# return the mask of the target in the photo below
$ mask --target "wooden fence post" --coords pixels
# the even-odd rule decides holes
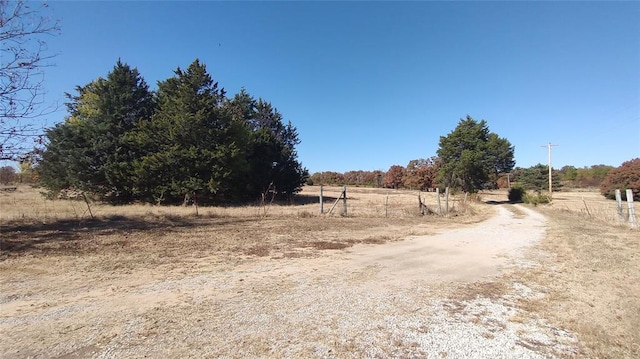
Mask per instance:
[[[616,189],[615,192],[615,196],[617,204],[617,210],[618,218],[622,223],[624,220],[624,218],[622,208],[622,204],[621,193],[620,189]]]
[[[346,186],[343,186],[343,216],[347,217],[347,197]]]
[[[442,212],[440,196],[440,187],[436,188],[437,204],[438,210],[438,214],[440,215],[444,214]]]
[[[388,218],[388,208],[389,196],[389,192],[387,192],[385,203],[385,218]]]
[[[448,216],[449,213],[449,187],[446,187],[445,190],[445,211]]]
[[[320,214],[323,214],[323,187],[321,184],[320,188],[319,197],[320,210]]]
[[[628,208],[629,223],[630,223],[632,227],[637,228],[638,224],[635,216],[635,212],[633,200],[633,191],[630,189],[626,189],[626,193]]]

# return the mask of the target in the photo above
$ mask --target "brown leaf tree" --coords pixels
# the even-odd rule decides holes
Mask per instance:
[[[601,193],[607,198],[611,199],[615,199],[615,190],[620,189],[622,193],[622,197],[626,200],[626,189],[631,189],[635,200],[640,200],[640,158],[636,158],[629,161],[624,162],[621,166],[609,171],[602,183],[600,189]]]
[[[383,186],[387,188],[393,188],[395,189],[403,187],[403,178],[405,170],[404,166],[396,165],[392,165],[386,173],[383,182]]]
[[[411,160],[407,166],[404,173],[403,182],[404,187],[414,189],[423,190],[427,190],[436,186],[435,180],[438,169],[438,162],[437,157],[432,157],[427,159],[420,158],[422,159]]]

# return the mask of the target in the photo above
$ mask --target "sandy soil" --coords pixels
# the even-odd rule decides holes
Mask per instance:
[[[106,273],[72,272],[60,277],[54,263],[44,258],[33,258],[22,276],[19,267],[3,275],[0,302],[0,358],[46,357],[77,358],[194,357],[430,357],[501,357],[536,358],[572,355],[576,341],[573,335],[540,320],[524,317],[516,305],[520,299],[540,295],[538,290],[517,283],[497,284],[491,280],[513,268],[535,265],[524,257],[525,250],[545,236],[545,220],[542,215],[522,207],[495,205],[496,214],[488,220],[472,226],[380,245],[362,244],[343,250],[324,251],[320,257],[275,259],[266,257],[239,260],[236,264],[213,257],[197,258],[169,270],[164,267]]]

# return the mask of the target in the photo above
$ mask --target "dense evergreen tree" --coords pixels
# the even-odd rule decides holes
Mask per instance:
[[[42,183],[53,192],[68,188],[73,188],[91,193],[111,202],[130,201],[133,197],[133,189],[131,183],[133,172],[132,161],[138,156],[137,149],[127,140],[127,136],[141,120],[150,116],[153,110],[152,97],[147,85],[137,71],[119,61],[106,78],[99,78],[85,86],[76,88],[77,95],[66,94],[70,101],[67,105],[69,115],[64,122],[47,131],[48,142],[38,169]]]
[[[142,154],[135,162],[135,191],[137,196],[146,201],[174,203],[192,197],[198,198],[202,201],[212,201],[222,187],[225,180],[233,170],[234,163],[238,158],[240,151],[229,134],[232,126],[230,117],[222,108],[225,92],[215,83],[207,72],[205,65],[196,60],[184,71],[179,68],[175,71],[175,76],[158,83],[157,102],[157,109],[151,119],[140,123],[131,139],[142,150]]]
[[[441,166],[439,170],[437,179],[439,184],[461,189],[467,192],[474,192],[486,186],[494,187],[498,174],[511,170],[514,165],[514,149],[508,141],[489,131],[486,121],[477,122],[468,115],[465,119],[461,119],[455,129],[446,136],[440,136],[440,146],[437,153],[441,161]]]
[[[71,101],[67,104],[69,115],[64,122],[46,131],[48,142],[44,151],[39,152],[38,170],[44,187],[54,193],[66,189],[79,190],[111,202],[124,202],[136,200],[157,203],[178,203],[189,198],[204,202],[254,199],[267,192],[274,192],[288,198],[299,190],[309,175],[298,161],[295,146],[300,143],[296,129],[290,122],[284,123],[282,116],[271,104],[261,99],[256,100],[243,90],[230,101],[207,72],[205,65],[196,60],[185,70],[178,68],[172,77],[158,83],[158,89],[154,97],[137,71],[119,61],[109,74],[77,89],[77,95],[67,95]]]
[[[246,164],[235,176],[237,180],[231,183],[242,184],[242,188],[236,188],[232,195],[253,197],[273,191],[286,198],[298,192],[308,177],[308,171],[302,167],[297,158],[295,147],[300,142],[296,128],[290,122],[284,124],[282,116],[271,104],[261,99],[255,99],[243,89],[226,106],[235,122],[241,125],[247,131],[247,135],[241,137],[241,141],[244,145],[244,160]]]
[[[488,183],[485,183],[485,186],[493,189],[498,188],[497,182],[500,174],[508,172],[515,167],[514,152],[514,148],[507,139],[499,137],[496,133],[489,133],[486,148],[487,163],[490,167],[489,179]]]
[[[65,122],[58,124],[45,132],[48,142],[44,151],[37,151],[38,161],[37,170],[41,185],[54,195],[63,190],[70,189],[79,190],[85,192],[93,192],[95,186],[99,189],[98,169],[95,165],[93,159],[95,154],[91,146],[90,139],[91,135],[88,126],[72,118],[67,118]]]

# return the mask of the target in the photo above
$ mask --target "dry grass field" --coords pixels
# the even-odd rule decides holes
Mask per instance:
[[[615,222],[609,223],[603,218],[595,219],[576,211],[558,210],[558,202],[552,206],[538,208],[549,220],[546,239],[538,246],[541,265],[531,270],[518,272],[512,275],[531,286],[545,288],[546,295],[538,300],[532,300],[525,304],[530,311],[548,319],[553,323],[578,334],[582,348],[581,357],[596,358],[640,358],[640,271],[640,231]]]
[[[84,200],[48,200],[39,194],[39,190],[24,185],[13,192],[0,192],[0,205],[2,209],[0,216],[0,223],[44,223],[62,220],[74,220],[81,221],[91,217]],[[418,191],[348,187],[348,217],[355,218],[383,217],[396,218],[415,218],[418,214]],[[278,217],[298,218],[305,217],[315,217],[319,212],[319,186],[306,186],[291,204],[287,203],[255,203],[243,206],[198,207],[198,215],[211,218],[218,217],[253,218]],[[108,218],[114,216],[137,217],[189,217],[197,215],[194,206],[156,206],[147,204],[116,206],[97,203],[91,203],[91,210],[97,218]],[[324,187],[324,213],[327,214],[341,193],[342,187]],[[466,210],[463,197],[451,195],[449,206],[453,216],[475,214]],[[423,200],[431,211],[437,211],[437,200],[434,192],[421,192]],[[341,199],[329,216],[340,216],[343,206]],[[445,201],[443,196],[440,203],[444,211]]]
[[[448,216],[419,215],[417,191],[394,191],[374,189],[349,189],[348,194],[348,217],[341,216],[342,202],[337,205],[333,213],[320,216],[318,200],[319,187],[306,187],[293,205],[272,203],[240,206],[208,207],[196,207],[137,205],[113,206],[92,202],[91,210],[95,218],[91,218],[83,200],[46,200],[36,189],[21,186],[16,192],[0,192],[0,220],[2,232],[2,257],[30,255],[37,253],[78,253],[99,251],[105,254],[112,248],[134,248],[146,258],[155,257],[150,254],[160,250],[159,257],[182,258],[192,256],[218,255],[226,253],[278,257],[312,256],[315,249],[342,249],[357,243],[381,243],[398,240],[410,235],[426,234],[438,229],[450,228],[461,224],[478,222],[488,217],[491,211],[469,200],[465,203],[453,195],[450,200],[450,212]],[[324,188],[325,214],[340,195],[341,188]],[[432,210],[437,209],[435,193],[422,193],[423,201],[429,203]]]
[[[620,220],[617,213],[617,206],[615,201],[607,199],[598,192],[594,191],[577,191],[561,192],[554,194],[553,203],[549,206],[555,209],[568,211],[593,221],[604,222],[614,225],[626,225],[628,221],[628,205],[626,201],[623,201],[622,208],[624,220]],[[637,223],[640,216],[640,202],[634,204],[636,209],[635,213]]]
[[[608,212],[612,203],[589,193],[559,193],[552,205],[534,208],[546,217],[546,237],[527,252],[527,264],[491,279],[469,282],[426,283],[419,287],[382,289],[375,280],[376,266],[347,270],[339,277],[345,251],[415,237],[440,233],[453,233],[466,228],[469,233],[496,214],[496,206],[452,196],[450,216],[419,215],[417,192],[359,188],[348,188],[348,217],[340,216],[341,202],[331,215],[320,215],[317,201],[318,187],[306,187],[293,205],[278,204],[199,208],[197,217],[194,207],[161,207],[146,205],[110,206],[92,203],[95,219],[90,219],[83,201],[45,200],[33,189],[20,186],[16,192],[0,192],[0,337],[5,344],[0,357],[135,357],[161,355],[150,348],[172,348],[164,356],[203,356],[202,348],[217,344],[211,356],[252,357],[305,356],[310,357],[419,356],[419,345],[384,329],[399,318],[445,311],[452,321],[464,320],[480,326],[489,349],[504,324],[486,328],[492,303],[508,302],[508,322],[523,327],[528,323],[544,323],[541,328],[558,328],[578,338],[577,350],[556,351],[533,337],[517,343],[532,357],[640,358],[640,232],[595,214]],[[342,335],[340,330],[353,329],[335,318],[348,306],[355,308],[353,326],[358,326],[358,311],[378,310],[381,314],[375,330],[364,328],[360,341],[335,342],[333,352],[307,351],[315,339]],[[254,305],[254,310],[273,311],[275,316],[315,308],[333,315],[328,318],[305,317],[308,328],[296,326],[297,335],[275,331],[281,324],[273,324],[272,333],[253,333],[268,312],[248,317],[245,301]],[[530,218],[527,207],[500,204],[511,212],[514,223]],[[382,355],[363,351],[369,334],[385,350]],[[341,188],[324,188],[326,212],[339,195]],[[333,298],[324,304],[303,295],[315,288]],[[504,202],[506,192],[481,193],[482,200]],[[421,193],[430,211],[437,209],[435,193]],[[439,324],[431,319],[428,326],[448,328],[456,335],[448,320]],[[226,315],[237,321],[237,327],[227,327]],[[589,207],[589,214],[581,212],[582,197]],[[471,309],[479,303],[486,306],[477,314]],[[514,289],[525,290],[530,294],[514,296]],[[219,316],[219,320],[199,320],[212,315]],[[273,344],[290,342],[290,349]],[[422,335],[426,329],[419,325],[416,333]],[[293,324],[283,321],[281,331]],[[307,337],[308,344],[294,342]],[[241,337],[226,337],[232,331]]]

